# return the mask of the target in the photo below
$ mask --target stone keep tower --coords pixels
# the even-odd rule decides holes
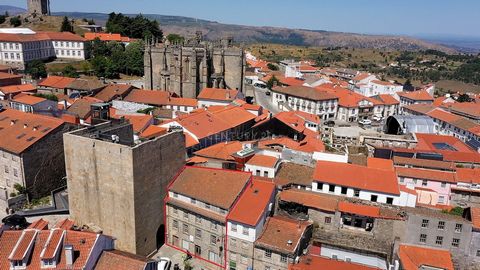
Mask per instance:
[[[35,13],[37,14],[46,15],[50,15],[50,0],[27,0],[28,8],[28,12],[31,14]]]

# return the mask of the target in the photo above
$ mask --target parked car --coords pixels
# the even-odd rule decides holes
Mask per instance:
[[[268,96],[272,95],[271,94],[270,90],[269,92],[268,90],[265,94]]]
[[[365,126],[366,125],[371,125],[372,123],[372,121],[368,119],[363,119],[359,121],[359,125],[360,124]]]
[[[373,116],[373,120],[378,122],[382,120],[382,117],[380,116]]]
[[[331,120],[327,121],[324,123],[324,124],[329,127],[334,127],[335,125],[335,121]]]
[[[158,263],[158,270],[169,270],[171,266],[171,260],[169,258],[163,257],[162,257]]]

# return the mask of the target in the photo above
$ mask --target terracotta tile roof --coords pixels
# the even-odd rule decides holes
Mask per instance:
[[[400,194],[396,175],[394,171],[390,171],[375,169],[357,165],[351,164],[333,162],[323,161],[318,161],[315,170],[313,178],[316,181],[347,187],[357,188],[358,189],[384,193],[398,195]]]
[[[23,260],[26,256],[28,250],[31,249],[34,242],[37,231],[35,230],[24,230],[16,246],[12,252],[9,257],[9,260]]]
[[[289,264],[288,270],[317,270],[321,269],[336,270],[378,270],[378,268],[374,268],[354,263],[335,260],[323,257],[316,256],[310,255],[300,257],[299,263],[293,264]]]
[[[258,144],[260,148],[274,148],[277,146],[281,147],[285,147],[289,149],[298,151],[311,153],[316,152],[325,152],[325,147],[324,143],[320,140],[307,137],[303,141],[299,142],[292,139],[288,137],[277,137],[271,139],[261,140]]]
[[[432,160],[413,158],[409,158],[397,156],[394,156],[393,161],[395,165],[406,165],[414,167],[422,168],[439,169],[452,171],[456,170],[456,168],[455,163],[451,162]]]
[[[154,262],[144,257],[121,251],[115,250],[112,251],[104,251],[101,256],[95,267],[95,270],[113,270],[111,269],[120,270],[142,270],[146,269],[146,264]]]
[[[24,84],[20,85],[13,85],[0,87],[0,92],[4,93],[5,94],[11,94],[25,92],[34,92],[38,89],[36,87],[31,84]]]
[[[444,250],[422,247],[413,246],[401,244],[399,248],[398,255],[400,259],[402,267],[406,270],[417,270],[423,267],[432,267],[441,269],[452,270],[454,269],[450,252],[448,250]]]
[[[375,206],[364,205],[341,201],[338,205],[338,211],[345,213],[357,215],[361,216],[377,218],[381,217],[380,212],[380,208]]]
[[[229,210],[247,184],[251,179],[251,174],[245,172],[233,171],[196,167],[185,167],[175,179],[170,189],[172,191],[224,209]]]
[[[47,37],[53,41],[69,41],[80,42],[84,42],[87,40],[86,39],[78,35],[74,34],[70,32],[55,32],[48,31],[44,31],[40,32],[37,32],[37,34],[49,36]]]
[[[198,105],[198,101],[197,99],[187,98],[177,98],[173,97],[169,99],[168,99],[166,103],[166,105],[178,106],[195,107],[195,109]]]
[[[190,135],[189,133],[185,132],[184,133],[186,145],[186,148],[189,148],[199,144],[199,141]]]
[[[65,230],[70,230],[72,229],[74,225],[74,221],[73,221],[69,219],[64,219],[59,221],[55,224],[54,228],[59,228]]]
[[[253,122],[256,117],[255,115],[240,107],[231,106],[227,106],[220,110],[213,112],[214,115],[221,119],[231,127],[229,128],[234,128],[239,126],[248,122]]]
[[[75,90],[80,91],[89,92],[102,89],[105,87],[104,83],[99,80],[93,79],[75,79],[74,81],[69,84],[66,88]]]
[[[227,219],[237,222],[254,227],[257,225],[261,218],[265,216],[265,212],[268,211],[269,203],[274,201],[273,195],[275,191],[275,185],[273,182],[269,182],[260,180],[252,180],[252,184],[247,187],[230,213]]]
[[[394,170],[393,161],[390,159],[384,159],[380,158],[368,157],[367,160],[367,167],[377,169],[387,170],[392,171]]]
[[[10,269],[10,262],[8,258],[15,247],[23,232],[21,231],[9,231],[7,230],[0,234],[0,269]]]
[[[370,81],[375,84],[376,84],[384,86],[394,86],[396,85],[392,83],[387,81],[375,80]]]
[[[411,111],[412,111],[418,114],[423,114],[425,115],[430,112],[436,108],[434,105],[428,104],[413,104],[404,107],[404,110]]]
[[[16,34],[4,33],[0,33],[0,40],[4,42],[17,42],[22,43],[26,42],[43,41],[50,41],[51,39],[48,35],[39,33],[35,34]]]
[[[314,172],[314,168],[309,167],[292,163],[282,163],[279,168],[278,173],[277,171],[276,177],[281,179],[285,179],[285,183],[278,183],[285,185],[291,184],[295,184],[305,186],[311,186],[312,184]]]
[[[396,171],[397,175],[401,177],[406,177],[416,179],[428,180],[440,182],[455,183],[457,182],[455,177],[455,173],[451,172],[434,170],[415,168],[396,167],[395,171]]]
[[[61,243],[63,239],[65,231],[61,229],[54,229],[50,231],[50,234],[44,247],[44,249],[40,255],[41,259],[53,259],[58,253],[58,249],[61,248]]]
[[[60,89],[64,89],[74,81],[76,80],[73,78],[57,76],[49,76],[38,84],[38,86],[42,87],[46,87]]]
[[[334,100],[338,99],[337,96],[331,94],[325,91],[322,91],[318,89],[304,86],[289,86],[287,87],[275,87],[271,90],[278,93],[280,93],[285,94],[291,96],[300,97],[306,99],[317,101],[330,100]]]
[[[78,254],[73,264],[72,269],[84,269],[85,265],[91,254],[93,248],[97,239],[98,235],[93,233],[77,231],[66,231],[63,246],[68,245],[72,245],[74,252]],[[60,261],[56,268],[63,269],[68,269],[66,263],[65,252],[61,252]]]
[[[198,139],[202,139],[231,129],[231,124],[225,121],[219,117],[212,113],[207,111],[201,111],[189,114],[173,119],[186,129],[195,135]]]
[[[46,101],[46,99],[44,98],[38,97],[31,95],[19,95],[12,100],[12,101],[18,103],[29,105],[35,105],[42,102]]]
[[[9,79],[21,79],[22,77],[23,76],[19,75],[3,72],[0,72],[0,80]]]
[[[266,223],[262,234],[255,243],[255,245],[289,255],[294,254],[299,246],[300,242],[308,227],[310,227],[311,223],[307,221],[299,221],[279,216],[269,217]]]
[[[457,102],[459,103],[450,103],[443,105],[443,107],[454,112],[467,115],[472,117],[475,118],[480,118],[480,103],[465,102],[463,103]]]
[[[413,152],[419,152],[426,151],[434,153],[441,153],[445,161],[465,162],[472,163],[480,163],[480,154],[472,149],[459,139],[455,137],[451,136],[447,136],[431,134],[423,134],[417,133],[415,135],[418,141],[417,146]],[[444,143],[454,147],[456,151],[444,150],[437,149],[434,145],[434,143]]]
[[[109,102],[119,97],[125,97],[131,90],[135,88],[135,87],[131,85],[119,84],[108,84],[105,88],[95,95],[95,98],[102,100],[104,102]]]
[[[467,168],[457,168],[456,177],[457,181],[459,182],[476,184],[480,184],[480,169],[478,168],[473,169]]]
[[[334,95],[338,98],[338,102],[339,106],[349,108],[354,108],[359,107],[359,102],[366,101],[372,104],[372,106],[376,105],[380,105],[384,104],[380,100],[364,96],[360,94],[350,90],[340,87],[334,87],[331,85],[322,85],[316,88],[321,89]]]
[[[154,120],[153,116],[151,115],[118,115],[114,118],[123,118],[127,120],[130,124],[132,124],[134,132],[137,133],[141,133],[146,130],[149,126],[153,124]]]
[[[98,103],[103,101],[92,98],[80,98],[82,99],[78,99],[66,110],[70,113],[77,116],[81,119],[86,119],[90,116],[91,112],[91,108],[92,104]]]
[[[408,193],[413,195],[417,195],[417,191],[416,193],[415,190],[409,188],[403,185],[399,185],[399,188],[401,192],[403,192]]]
[[[286,202],[290,202],[299,204],[307,207],[330,212],[336,212],[338,207],[338,203],[341,199],[340,197],[310,192],[297,189],[289,189],[281,192],[280,195],[280,200]]]
[[[391,95],[387,94],[380,94],[380,95],[373,97],[379,99],[383,104],[388,105],[397,105],[401,103]]]
[[[480,208],[478,207],[471,207],[470,209],[470,213],[471,217],[472,225],[476,230],[480,230]]]
[[[316,116],[307,114],[308,113],[300,113],[297,111],[290,111],[288,112],[281,112],[277,114],[276,114],[274,118],[282,122],[286,125],[295,130],[301,133],[307,130],[305,120],[319,124],[320,123],[320,119]]]
[[[135,40],[128,37],[121,36],[120,34],[110,33],[94,33],[88,32],[86,33],[85,34],[85,39],[92,41],[97,38],[98,38],[102,41],[109,41],[126,42],[130,42]]]
[[[234,161],[235,159],[231,156],[234,154],[242,150],[243,149],[243,145],[241,142],[237,141],[233,141],[229,142],[222,142],[200,150],[193,153],[197,156],[216,159],[230,161]]]
[[[245,164],[263,167],[274,168],[277,164],[279,161],[279,159],[275,157],[257,154],[256,154]]]
[[[205,209],[178,199],[172,198],[167,198],[166,201],[167,204],[176,206],[180,208],[182,208],[213,220],[217,221],[221,223],[225,223],[226,218],[226,214],[222,214],[219,212],[217,212]]]
[[[400,97],[416,101],[434,101],[433,97],[426,91],[424,90],[419,90],[421,91],[405,92],[399,92],[397,93]]]
[[[64,121],[59,119],[35,114],[25,113],[16,110],[6,109],[0,113],[0,139],[0,148],[12,153],[19,154],[23,152],[47,135],[64,124]]]
[[[28,227],[28,229],[45,230],[49,229],[48,228],[49,223],[43,219],[41,218],[35,221],[31,224]]]
[[[197,99],[209,100],[226,101],[232,101],[236,99],[239,94],[238,90],[225,89],[213,88],[205,88],[198,94]]]
[[[208,163],[208,159],[202,157],[196,156],[193,157],[187,160],[187,164],[189,165],[194,164],[201,164]]]
[[[159,127],[160,126],[150,125],[140,134],[140,137],[149,139],[150,138],[158,137],[163,135],[167,133],[169,131],[165,128]]]

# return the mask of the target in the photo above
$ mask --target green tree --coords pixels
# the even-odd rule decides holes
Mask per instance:
[[[26,66],[25,73],[30,75],[33,79],[45,78],[48,75],[46,69],[45,63],[39,60],[34,60],[32,61],[27,63]]]
[[[185,38],[183,36],[176,34],[169,34],[167,37],[167,39],[170,43],[175,44],[182,44],[184,42]]]
[[[125,66],[127,67],[126,74],[130,75],[143,76],[144,74],[144,50],[143,52],[144,44],[142,40],[135,42],[129,44],[125,49],[125,58],[126,62]]]
[[[62,71],[63,76],[73,78],[78,78],[79,76],[79,75],[76,69],[71,65],[66,65]]]
[[[403,89],[409,91],[413,91],[415,89],[413,85],[412,84],[410,79],[407,79],[403,86]]]
[[[271,89],[276,85],[280,85],[280,80],[274,75],[268,80],[267,84],[267,88],[270,89]]]
[[[160,28],[158,22],[155,20],[150,20],[142,15],[138,15],[134,18],[126,16],[121,13],[110,13],[106,25],[107,32],[116,33],[133,38],[142,39],[155,37],[154,38],[160,39],[163,37],[163,33]]]
[[[10,18],[10,25],[14,27],[17,27],[22,25],[22,22],[19,16],[14,17]]]
[[[26,194],[27,192],[26,188],[20,184],[19,183],[15,183],[14,185],[14,189],[17,190],[18,193],[21,194]]]
[[[107,43],[106,43],[102,41],[98,38],[97,38],[93,40],[88,47],[89,53],[90,55],[94,57],[99,56],[106,56],[110,55],[110,52],[108,46],[107,48]]]
[[[0,24],[3,24],[6,20],[6,16],[2,15],[0,15]]]
[[[271,70],[272,71],[277,71],[279,69],[278,66],[272,63],[268,63],[267,66],[267,68]]]
[[[34,96],[43,98],[54,101],[58,101],[58,97],[56,95],[52,94],[45,94],[38,93],[34,94]]]
[[[467,102],[471,102],[472,100],[472,98],[467,94],[462,94],[458,97],[457,101],[461,103]]]
[[[60,30],[60,32],[68,32],[75,33],[73,27],[73,26],[67,16],[66,15],[63,19]]]

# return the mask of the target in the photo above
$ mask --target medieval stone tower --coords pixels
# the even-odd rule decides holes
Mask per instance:
[[[196,98],[199,93],[203,88],[208,87],[231,89],[236,89],[242,92],[244,91],[244,76],[246,63],[244,50],[239,47],[233,46],[231,37],[217,42],[207,42],[202,40],[202,33],[197,33],[196,37],[182,44],[175,44],[147,42],[145,50],[145,87],[150,89],[165,90],[173,92],[183,97],[190,98]]]
[[[27,0],[28,7],[28,11],[31,15],[32,14],[50,15],[50,0]]]

